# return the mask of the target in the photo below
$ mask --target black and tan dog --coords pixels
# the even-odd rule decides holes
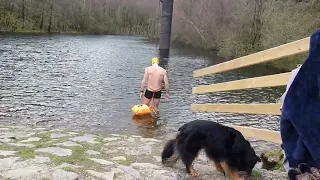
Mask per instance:
[[[258,157],[248,141],[243,136],[240,132],[232,128],[211,121],[199,120],[198,120],[187,123],[178,129],[179,132],[175,139],[169,140],[162,151],[162,164],[166,166],[170,166],[176,163],[180,158],[185,165],[187,173],[193,176],[198,176],[198,174],[193,167],[192,164],[201,149],[203,148],[208,158],[212,160],[217,170],[230,177],[234,180],[242,179],[239,173],[240,171],[244,171],[251,175],[252,170],[257,162],[261,162],[261,159]]]

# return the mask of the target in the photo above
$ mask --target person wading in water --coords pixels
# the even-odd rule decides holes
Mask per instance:
[[[163,68],[159,66],[159,58],[153,58],[152,61],[152,65],[146,68],[145,67],[145,71],[143,79],[141,83],[141,91],[140,96],[143,100],[144,104],[148,105],[148,107],[150,103],[152,99],[153,100],[153,104],[152,108],[157,115],[158,113],[158,109],[162,92],[162,84],[163,80],[165,82],[165,86],[166,92],[165,98],[168,102],[169,98],[169,86],[168,75],[167,71]],[[144,91],[146,84],[147,80],[148,81],[146,90]]]

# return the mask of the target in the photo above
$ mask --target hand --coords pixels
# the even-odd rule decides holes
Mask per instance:
[[[169,97],[170,97],[169,93],[166,93],[165,97],[166,101],[169,101]]]
[[[143,94],[143,92],[140,93],[140,97],[142,100]]]

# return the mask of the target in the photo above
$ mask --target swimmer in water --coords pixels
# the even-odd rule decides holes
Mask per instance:
[[[144,104],[149,105],[152,99],[153,101],[153,105],[152,107],[156,114],[158,113],[158,109],[162,92],[161,90],[162,88],[162,84],[163,80],[165,82],[165,86],[166,92],[165,98],[168,102],[169,98],[169,86],[168,75],[167,71],[163,68],[159,66],[159,58],[153,58],[152,61],[152,65],[146,68],[145,67],[145,71],[143,79],[141,83],[141,92],[140,96],[143,100]],[[147,80],[148,81],[146,90],[144,91],[146,84]]]

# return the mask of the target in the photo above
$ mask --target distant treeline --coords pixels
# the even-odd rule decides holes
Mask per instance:
[[[186,44],[210,50],[218,51],[218,55],[228,58],[234,58],[276,46],[310,36],[310,34],[320,27],[320,0],[174,0],[173,40]],[[161,11],[159,4],[159,0],[0,0],[0,31],[21,32],[71,32],[76,33],[142,35],[153,37],[157,37],[159,32]],[[305,57],[300,55],[300,57],[289,61],[284,61],[275,66],[282,67],[291,68]]]

